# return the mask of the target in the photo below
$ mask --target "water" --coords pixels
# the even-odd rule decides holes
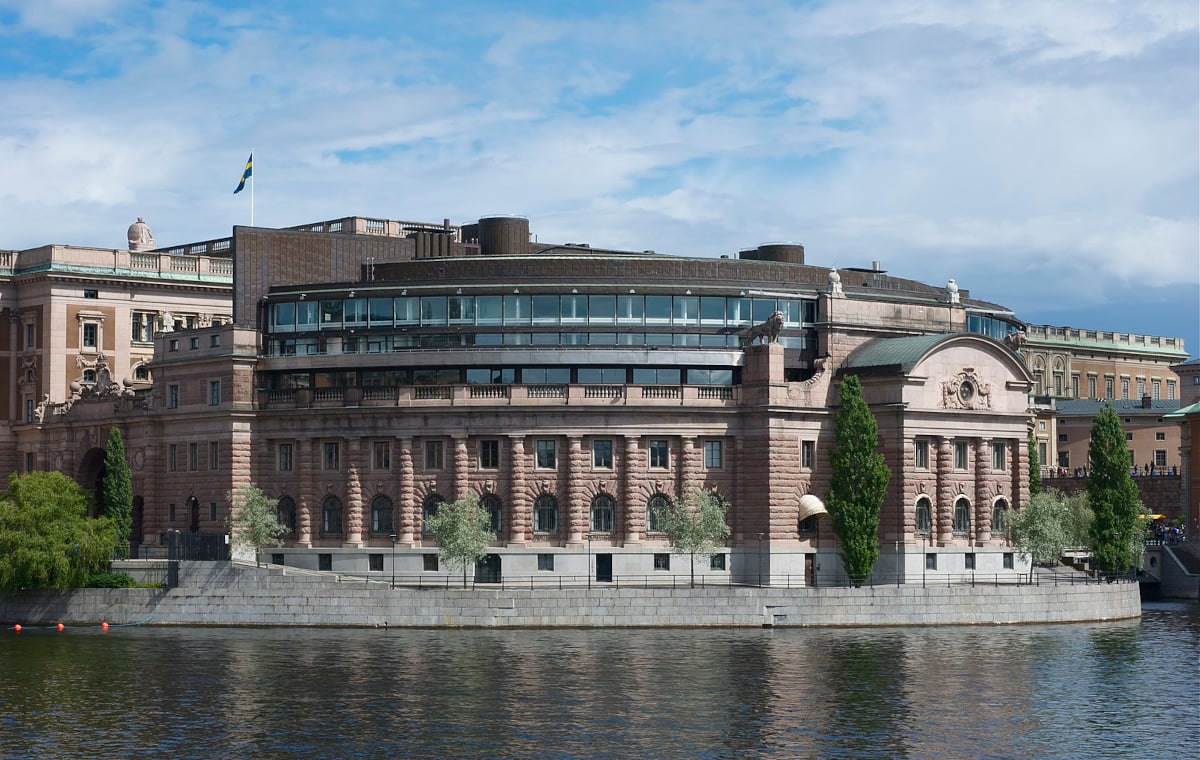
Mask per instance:
[[[299,757],[742,758],[769,757],[872,758],[1192,758],[1200,755],[1200,607],[1194,603],[1148,603],[1142,620],[1083,625],[877,629],[595,630],[397,630],[136,628],[0,631],[0,756],[7,758],[88,757]]]

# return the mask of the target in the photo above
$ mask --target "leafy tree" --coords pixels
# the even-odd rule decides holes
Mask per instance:
[[[90,576],[106,569],[120,539],[111,519],[107,517],[89,518],[90,498],[77,483],[60,472],[48,471],[10,475],[7,493],[0,496],[0,589],[9,591],[25,588],[72,588],[85,586]]]
[[[270,499],[254,484],[244,484],[236,488],[225,496],[231,503],[231,523],[232,541],[235,547],[250,548],[255,552],[256,565],[259,564],[259,549],[264,546],[279,546],[282,542],[281,538],[288,530],[278,521],[277,500]]]
[[[1028,434],[1028,444],[1027,442],[1029,465],[1029,490],[1031,496],[1037,496],[1042,490],[1042,480],[1040,472],[1040,462],[1038,453],[1036,437],[1031,429]]]
[[[1137,487],[1130,475],[1131,461],[1123,431],[1118,417],[1110,404],[1104,404],[1094,421],[1089,446],[1090,473],[1087,484],[1088,500],[1094,515],[1090,533],[1092,553],[1101,570],[1107,573],[1122,573],[1139,564],[1141,553],[1140,537],[1142,530],[1139,516],[1141,512]]]
[[[688,487],[681,497],[670,500],[668,508],[658,510],[656,517],[660,527],[677,553],[690,555],[690,583],[694,588],[695,557],[710,557],[720,549],[730,534],[730,529],[726,521],[727,503],[716,491],[706,488]]]
[[[131,473],[126,457],[120,430],[115,426],[110,429],[105,458],[105,472],[101,485],[103,513],[111,519],[120,539],[116,548],[117,557],[128,558],[132,525],[132,480]]]
[[[859,586],[870,575],[879,554],[878,538],[879,516],[890,473],[878,448],[876,421],[862,396],[861,384],[857,376],[848,374],[842,382],[841,391],[842,403],[835,419],[835,445],[831,455],[832,479],[827,505],[833,528],[842,545],[844,567],[852,582]]]
[[[473,494],[449,503],[441,503],[435,512],[426,519],[426,527],[438,545],[440,558],[450,567],[461,566],[464,589],[467,585],[467,570],[487,555],[487,546],[497,538],[491,527],[491,519],[486,509],[481,506],[477,497]]]
[[[1064,528],[1066,546],[1070,548],[1082,548],[1090,546],[1090,534],[1094,516],[1090,506],[1086,492],[1081,492],[1064,497],[1064,501],[1067,509],[1066,522]]]
[[[1057,563],[1063,555],[1064,550],[1069,543],[1067,527],[1070,520],[1071,511],[1063,494],[1056,489],[1049,488],[1034,496],[1023,509],[1010,512],[1008,516],[1008,531],[1010,539],[1022,558],[1029,558],[1032,563]]]

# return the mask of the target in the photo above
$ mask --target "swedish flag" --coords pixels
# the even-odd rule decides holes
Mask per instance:
[[[247,181],[252,176],[253,164],[253,154],[251,153],[246,163],[244,172],[238,185],[234,192],[236,194],[244,189]]]

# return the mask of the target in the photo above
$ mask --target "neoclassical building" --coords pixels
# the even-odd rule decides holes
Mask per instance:
[[[423,521],[439,504],[473,493],[489,511],[497,537],[479,578],[663,582],[689,574],[688,557],[673,556],[656,522],[655,508],[691,487],[715,488],[729,503],[729,545],[696,572],[732,582],[819,583],[842,575],[837,541],[823,516],[841,379],[857,374],[879,426],[880,447],[892,472],[881,520],[878,579],[905,582],[946,574],[1008,574],[1023,569],[1004,537],[1005,516],[1028,499],[1029,394],[1034,381],[1018,354],[1000,340],[1022,325],[1003,307],[973,297],[953,282],[935,286],[891,276],[877,267],[832,269],[808,264],[799,244],[769,244],[716,260],[533,242],[526,219],[498,216],[459,226],[349,218],[284,230],[236,227],[225,245],[233,270],[231,319],[165,326],[155,334],[143,385],[104,375],[83,393],[68,385],[14,430],[23,464],[82,474],[103,447],[109,425],[121,426],[133,470],[137,512],[134,540],[153,548],[165,532],[223,533],[228,526],[230,488],[252,481],[277,500],[289,534],[273,558],[284,564],[409,580],[444,575]]]

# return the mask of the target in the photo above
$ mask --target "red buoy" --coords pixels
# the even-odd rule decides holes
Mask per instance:
[[[22,628],[23,627],[19,624],[15,624],[13,630],[18,633],[21,632]]]
[[[109,629],[109,625],[106,621],[101,623],[101,628],[103,631],[107,631]]]
[[[57,624],[57,629],[60,633],[64,630],[65,626],[61,622]]]

